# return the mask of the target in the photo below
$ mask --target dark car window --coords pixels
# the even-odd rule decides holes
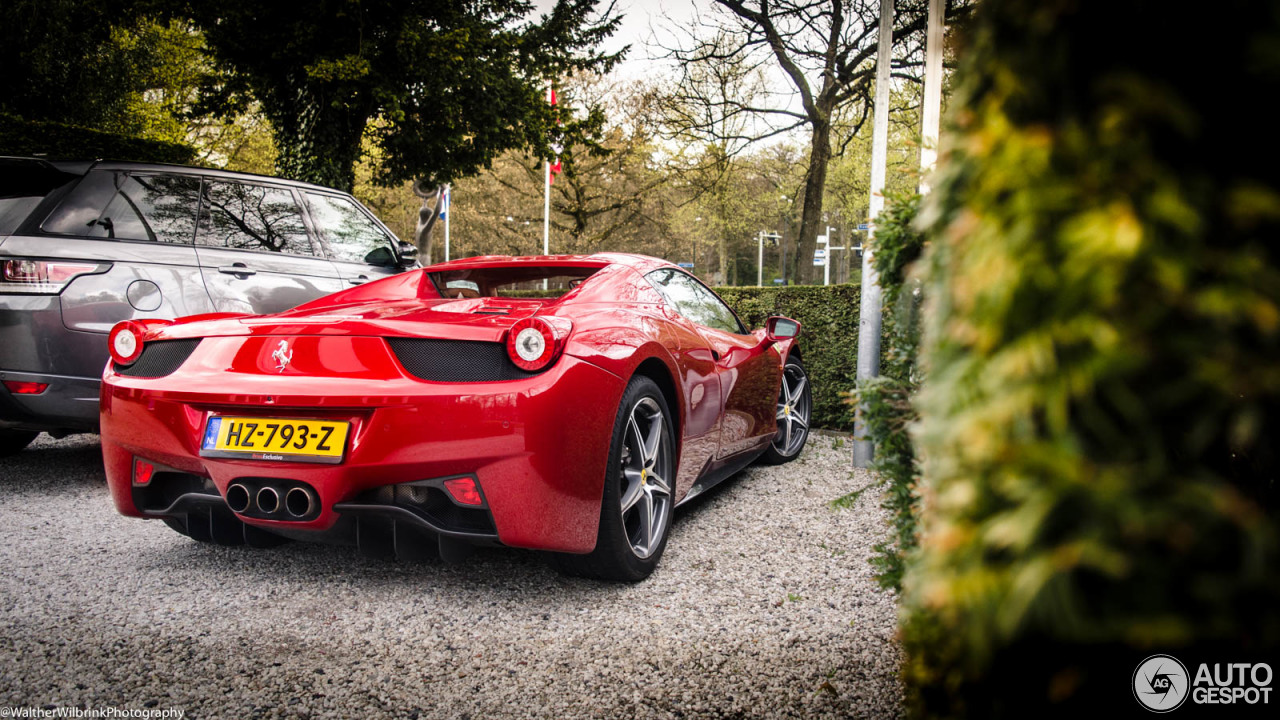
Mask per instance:
[[[745,332],[734,313],[716,295],[694,279],[683,273],[672,269],[660,269],[647,276],[657,287],[680,314],[695,323],[730,333],[741,334]]]
[[[37,206],[49,195],[80,179],[78,175],[62,172],[42,161],[24,158],[0,158],[0,236],[10,235],[15,232]]]
[[[47,233],[86,237],[190,244],[193,236],[200,183],[199,178],[177,175],[149,175],[107,171],[90,172],[59,205],[41,227]]]
[[[500,297],[532,297],[549,298],[561,296],[578,287],[590,276],[601,270],[601,266],[539,266],[520,264],[509,266],[494,266],[433,272],[427,273],[442,297],[453,298]]]
[[[41,195],[33,196],[25,195],[23,196],[0,197],[0,236],[12,234],[22,222],[40,202],[45,196]]]
[[[395,256],[391,246],[391,239],[354,201],[344,198],[307,192],[303,194],[312,220],[334,259],[344,261],[383,265],[395,263]]]
[[[200,226],[195,239],[198,244],[220,248],[274,252],[298,255],[314,255],[300,209],[292,192],[287,189],[223,181],[210,181],[206,184],[200,215]]]

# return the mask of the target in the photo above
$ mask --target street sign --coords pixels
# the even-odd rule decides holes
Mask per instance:
[[[817,248],[814,252],[815,259],[820,258],[826,258],[826,249],[822,248]]]
[[[829,235],[818,235],[816,238],[816,242],[819,244],[827,244],[829,240]]]
[[[696,266],[691,262],[678,262],[677,265],[682,268],[687,269],[692,269]]]
[[[774,284],[780,284],[778,285],[784,284],[784,280],[781,278],[774,278],[773,281]]]
[[[869,223],[861,223],[857,225],[857,230],[861,231],[865,231],[869,230]]]

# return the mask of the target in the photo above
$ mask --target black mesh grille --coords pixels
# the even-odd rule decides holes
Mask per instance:
[[[113,369],[118,374],[127,376],[152,378],[166,376],[177,370],[193,352],[200,342],[199,338],[191,339],[158,341],[145,344],[140,358],[129,366],[114,364]]]
[[[388,343],[406,370],[420,379],[438,382],[479,382],[513,380],[531,377],[537,374],[523,371],[512,363],[503,344],[495,342],[405,338],[387,338]]]

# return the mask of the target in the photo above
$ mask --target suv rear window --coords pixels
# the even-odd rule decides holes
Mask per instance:
[[[43,223],[42,229],[45,233],[85,237],[190,244],[193,238],[200,185],[200,180],[196,177],[162,174],[133,174],[117,171],[94,171],[87,175]]]
[[[23,158],[0,158],[0,236],[11,235],[47,195],[57,189],[79,179],[79,175],[61,172],[43,161]]]

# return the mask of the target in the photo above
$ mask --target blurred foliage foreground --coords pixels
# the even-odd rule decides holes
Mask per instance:
[[[1280,565],[1275,488],[1280,417],[1280,171],[1274,142],[1246,143],[1238,112],[1221,104],[1230,98],[1267,97],[1280,90],[1280,14],[1275,3],[1224,2],[1197,13],[1145,2],[1079,3],[1067,0],[989,0],[980,6],[956,82],[950,155],[922,212],[931,238],[926,258],[925,381],[917,399],[923,531],[904,578],[903,630],[908,688],[917,714],[999,717],[1038,708],[1136,711],[1128,684],[1139,659],[1163,651],[1185,661],[1258,662],[1280,647]],[[1214,38],[1212,62],[1181,45],[1187,37]],[[1159,33],[1140,31],[1159,19]]]

